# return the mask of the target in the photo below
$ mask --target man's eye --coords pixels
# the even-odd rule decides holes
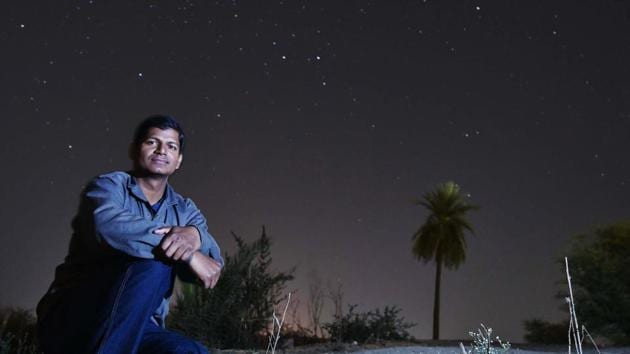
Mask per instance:
[[[146,143],[144,144],[151,145],[155,144],[155,141],[153,140],[148,140],[144,142]]]
[[[176,145],[169,145],[169,148],[172,150],[176,151],[178,148]]]

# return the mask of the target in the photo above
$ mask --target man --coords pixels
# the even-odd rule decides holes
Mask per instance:
[[[177,121],[168,116],[153,116],[146,119],[137,127],[130,150],[133,166],[132,172],[115,172],[99,176],[90,182],[83,192],[78,212],[72,223],[73,231],[68,254],[63,264],[57,267],[53,284],[37,306],[40,346],[45,354],[100,353],[208,353],[199,343],[163,328],[176,275],[185,281],[200,280],[206,288],[212,288],[217,282],[223,263],[217,243],[208,232],[205,219],[191,199],[186,199],[176,193],[168,183],[168,178],[180,167],[183,157],[184,133]]]

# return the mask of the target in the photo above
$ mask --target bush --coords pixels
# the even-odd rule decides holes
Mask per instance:
[[[36,321],[31,311],[19,308],[2,308],[0,311],[0,354],[25,354],[38,353],[37,349],[35,332],[36,326]]]
[[[324,327],[331,337],[332,341],[345,342],[356,341],[360,343],[373,342],[377,342],[387,340],[407,340],[411,338],[406,329],[412,328],[416,324],[404,322],[404,318],[400,316],[400,310],[396,306],[390,307],[386,306],[382,312],[378,309],[364,313],[355,313],[355,309],[357,305],[349,305],[349,309],[348,313],[340,318],[338,317],[331,323],[324,324]]]
[[[592,232],[574,237],[573,243],[568,255],[571,272],[577,315],[580,323],[585,325],[591,334],[598,334],[608,338],[616,344],[630,344],[630,322],[627,317],[630,312],[630,246],[630,222],[624,221],[601,227],[596,229]],[[563,299],[567,296],[565,292],[560,294]]]
[[[271,241],[263,229],[261,237],[250,244],[233,233],[238,249],[234,256],[225,255],[225,266],[219,282],[213,290],[207,290],[196,284],[184,284],[182,294],[177,300],[168,319],[168,326],[196,339],[210,347],[219,348],[241,348],[246,349],[267,347],[267,330],[274,308],[282,299],[282,291],[286,282],[293,279],[292,272],[273,272],[269,269],[272,260],[270,251]]]
[[[312,330],[299,326],[284,326],[280,338],[281,343],[285,341],[292,340],[294,346],[302,346],[323,343],[327,342],[329,339],[321,337],[315,335]]]
[[[553,323],[541,320],[542,319],[532,319],[524,321],[524,325],[526,333],[524,337],[527,342],[541,344],[566,344],[568,341],[568,333],[569,323],[566,321],[559,323]]]

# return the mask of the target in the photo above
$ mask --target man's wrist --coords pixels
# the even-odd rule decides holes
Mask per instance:
[[[189,259],[182,259],[186,264],[191,265],[191,262],[192,264],[194,258],[195,258],[198,251],[195,251],[191,253],[190,257],[187,258]]]
[[[202,243],[203,243],[202,240],[201,232],[197,226],[195,225],[189,225],[189,227],[192,227],[195,231],[199,240],[199,248],[197,249],[201,249]]]

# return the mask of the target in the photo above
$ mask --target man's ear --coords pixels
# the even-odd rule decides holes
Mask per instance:
[[[180,153],[177,159],[177,162],[176,169],[179,169],[181,164],[183,160],[183,153]]]

